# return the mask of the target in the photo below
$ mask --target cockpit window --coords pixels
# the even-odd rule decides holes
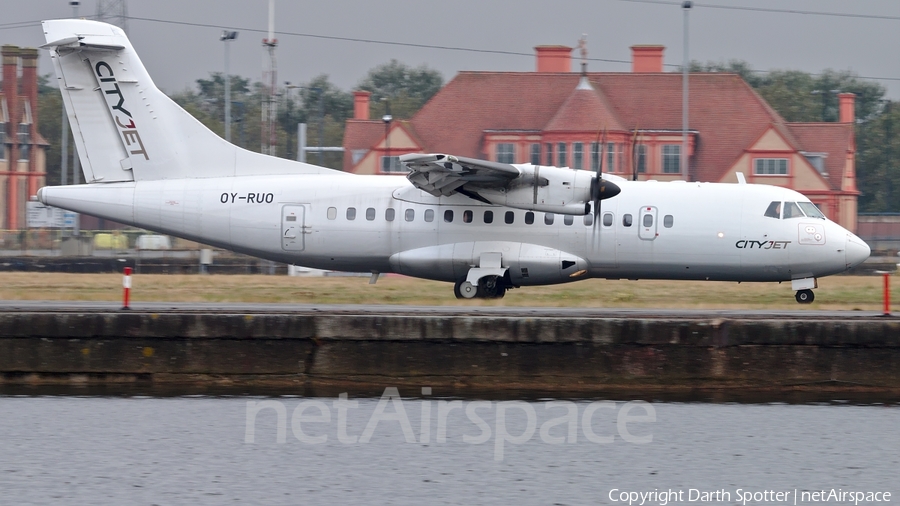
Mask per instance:
[[[765,217],[771,217],[776,219],[780,219],[781,201],[772,201],[765,212]]]
[[[824,214],[820,211],[816,205],[811,202],[798,202],[798,204],[805,213],[807,217],[814,218],[825,219]]]
[[[797,203],[793,202],[785,202],[784,208],[783,219],[800,218],[804,217],[804,215]]]

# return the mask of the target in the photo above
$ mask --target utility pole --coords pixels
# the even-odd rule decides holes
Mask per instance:
[[[683,41],[684,45],[683,54],[683,63],[682,80],[683,84],[682,103],[683,114],[682,115],[682,139],[681,162],[684,179],[686,181],[690,181],[690,173],[688,165],[688,118],[689,96],[688,91],[690,58],[689,57],[688,29],[689,23],[689,12],[692,7],[692,1],[685,1],[682,3],[683,13]]]
[[[68,119],[66,109],[64,104],[62,104],[61,111],[62,116],[61,121],[62,134],[61,137],[61,185],[68,185],[68,155],[69,149],[68,145],[69,129]],[[77,12],[80,1],[70,1],[69,4],[73,9],[73,18],[77,19]],[[73,185],[75,182],[73,178]]]
[[[96,20],[113,24],[119,27],[127,33],[127,19],[128,17],[126,0],[97,0]]]
[[[224,99],[225,125],[225,140],[231,143],[231,99],[230,86],[229,63],[229,42],[235,40],[238,34],[238,31],[230,31],[224,30],[220,37],[220,41],[224,41],[224,89],[225,95]]]
[[[268,67],[263,70],[263,85],[267,87],[266,96],[263,101],[261,115],[261,152],[272,156],[276,156],[277,139],[275,126],[277,114],[277,67],[275,53],[278,40],[274,38],[274,0],[269,0],[268,37],[263,40],[263,45],[268,53]]]

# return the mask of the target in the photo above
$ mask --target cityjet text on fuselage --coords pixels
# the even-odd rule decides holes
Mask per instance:
[[[125,107],[125,98],[114,75],[112,67],[104,61],[99,61],[93,67],[102,92],[118,129],[122,136],[126,151],[132,155],[143,155],[147,161],[149,158],[132,115]]]
[[[783,240],[779,241],[766,240],[762,241],[752,240],[738,240],[735,245],[737,249],[787,249],[787,246],[792,242]]]

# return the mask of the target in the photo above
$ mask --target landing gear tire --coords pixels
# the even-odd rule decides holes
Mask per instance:
[[[805,290],[800,290],[796,292],[795,298],[798,303],[804,304],[808,304],[813,302],[815,297],[813,291],[808,289],[803,289]]]
[[[456,283],[454,287],[454,293],[458,299],[471,299],[475,298],[479,291],[479,288],[474,286],[467,281],[462,281]]]
[[[488,276],[481,279],[477,288],[479,298],[492,299],[502,298],[505,293],[505,287],[502,285],[501,280],[498,276]]]

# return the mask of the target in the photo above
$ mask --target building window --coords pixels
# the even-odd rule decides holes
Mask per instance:
[[[408,171],[401,165],[399,160],[399,156],[381,156],[381,171],[387,173],[404,173]]]
[[[6,124],[0,121],[0,160],[6,159]]]
[[[759,158],[754,160],[754,174],[759,175],[786,175],[788,172],[788,160],[785,158]]]
[[[637,173],[645,173],[646,171],[647,146],[642,144],[637,146],[636,153],[637,161]]]
[[[662,151],[663,173],[670,174],[680,174],[681,172],[680,160],[681,152],[681,145],[662,145]]]
[[[22,161],[29,160],[30,156],[30,147],[31,140],[29,132],[29,124],[23,123],[19,125],[18,135],[19,151],[19,160]]]
[[[532,143],[530,149],[530,163],[533,165],[540,165],[540,143]]]
[[[502,163],[506,163],[510,164],[515,162],[515,148],[514,144],[510,143],[500,143],[496,145],[496,161]]]
[[[605,163],[606,171],[611,173],[616,171],[614,163],[615,161],[615,143],[607,143],[606,148],[606,158],[607,158]]]
[[[562,167],[567,167],[567,148],[566,143],[561,142],[557,144],[558,152],[558,162],[557,166]]]
[[[554,166],[553,151],[553,143],[545,143],[545,161],[546,161],[545,165],[550,166]]]
[[[573,145],[573,168],[577,170],[583,170],[583,143],[579,142],[575,142]]]
[[[591,171],[596,172],[599,170],[600,158],[600,143],[596,142],[591,142]]]

